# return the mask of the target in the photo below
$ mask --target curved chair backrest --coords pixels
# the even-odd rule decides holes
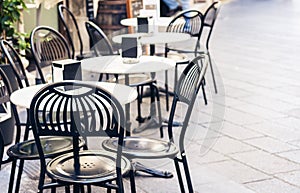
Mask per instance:
[[[9,42],[8,42],[5,40],[1,40],[0,45],[1,43],[1,48],[5,56],[8,60],[10,65],[11,66],[17,80],[19,88],[22,88],[30,86],[23,64],[19,55]]]
[[[8,116],[7,118],[11,118],[15,120],[12,121],[15,121],[16,125],[20,124],[19,115],[15,105],[10,102],[10,96],[12,92],[13,92],[11,87],[10,80],[6,75],[5,71],[4,70],[0,68],[0,103],[1,109],[5,109]],[[20,138],[20,132],[21,132],[19,127],[16,127],[17,131],[15,139],[15,143],[19,142]],[[14,125],[13,124],[11,129],[14,129]],[[6,139],[3,138],[5,144]],[[7,116],[3,114],[5,113],[2,114],[5,116]]]
[[[205,42],[207,50],[209,47],[209,42],[214,25],[217,18],[218,13],[219,11],[219,7],[218,7],[220,3],[218,2],[214,2],[209,6],[204,15],[204,28],[209,28],[208,34],[207,34]]]
[[[111,44],[105,33],[101,30],[101,28],[94,23],[90,21],[86,21],[88,22],[85,22],[86,29],[90,38],[91,42],[90,46],[93,51],[95,52],[96,56],[105,55],[112,55],[114,54],[112,45]]]
[[[76,45],[79,45],[79,53],[81,57],[83,53],[83,43],[79,28],[75,17],[73,14],[65,5],[61,4],[58,7],[58,13],[63,25],[66,32],[68,43],[70,44],[72,51],[72,58],[75,58],[76,49]]]
[[[0,69],[0,77],[1,81],[0,88],[0,105],[3,106],[3,105],[7,106],[8,101],[9,103],[9,98],[11,91],[11,89],[8,83],[8,80],[5,74],[1,68]],[[0,168],[1,170],[1,166],[3,157],[5,142],[1,129],[0,130]],[[11,129],[13,129],[12,127]]]
[[[205,55],[200,55],[193,59],[187,66],[182,73],[177,84],[174,92],[174,96],[169,118],[168,127],[169,138],[173,143],[173,136],[172,129],[174,117],[176,110],[177,103],[180,102],[186,104],[188,107],[185,113],[185,118],[184,116],[183,124],[180,135],[179,142],[180,151],[182,152],[184,149],[184,137],[188,124],[193,108],[196,98],[200,88],[204,83],[204,77],[207,67],[207,61]]]
[[[182,12],[173,19],[169,24],[166,30],[168,32],[187,33],[191,35],[193,37],[197,37],[197,40],[195,46],[195,54],[197,51],[198,47],[200,47],[200,38],[203,28],[203,16],[201,12],[197,10],[188,10],[183,12]]]
[[[71,59],[71,56],[68,44],[64,37],[57,31],[54,29],[50,27],[46,26],[39,26],[35,28],[34,28],[30,36],[30,42],[32,54],[33,54],[36,65],[36,67],[39,73],[42,83],[46,82],[41,68],[44,66],[51,65],[52,61],[66,59]]]
[[[123,108],[119,102],[110,94],[102,88],[80,82],[70,81],[65,81],[63,82],[50,84],[40,90],[34,97],[31,103],[30,110],[30,119],[33,129],[33,131],[41,161],[41,165],[45,166],[45,158],[40,138],[42,136],[69,136],[73,137],[73,151],[75,166],[79,168],[80,161],[78,157],[80,149],[78,143],[80,135],[85,139],[91,136],[98,136],[119,137],[118,145],[119,144],[118,150],[116,171],[121,175],[120,167],[124,132],[124,123],[125,121]]]
[[[186,11],[185,11],[176,16],[169,24],[166,30],[168,32],[188,33],[189,34],[194,37],[199,37],[201,33],[203,25],[203,16],[201,12],[197,10],[188,10]]]

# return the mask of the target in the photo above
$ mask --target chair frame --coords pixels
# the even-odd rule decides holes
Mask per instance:
[[[91,50],[95,44],[99,41],[97,37],[99,37],[101,37],[100,41],[103,41],[107,47],[108,51],[109,51],[109,55],[114,55],[117,53],[114,53],[112,45],[106,35],[100,27],[94,23],[90,21],[86,21],[85,26],[91,40]],[[140,123],[144,122],[147,118],[143,118],[141,115],[141,107],[143,91],[143,87],[146,86],[151,86],[149,87],[155,86],[156,81],[150,78],[145,81],[145,82],[141,84],[140,83],[134,84],[129,85],[131,86],[135,86],[137,87],[138,95],[137,103],[138,111],[138,116],[136,120]],[[94,47],[95,55],[98,56],[101,54],[97,51],[97,47]],[[116,81],[119,81],[119,77],[116,73],[114,76],[115,76]],[[104,74],[100,74],[99,81],[102,81],[103,75]],[[155,102],[154,98],[150,99],[153,100],[150,102]],[[98,33],[96,38],[94,33]],[[108,75],[106,77],[108,80]],[[132,77],[134,76],[130,76],[128,77]],[[157,100],[159,101],[158,97]]]
[[[0,170],[2,164],[6,164],[13,161],[9,156],[7,159],[3,160],[4,150],[4,145],[5,147],[4,141],[4,137],[2,133],[2,131],[0,128]],[[12,91],[11,90],[11,89],[7,76],[6,76],[4,71],[0,68],[0,77],[2,78],[1,80],[3,81],[4,85],[1,84],[1,88],[3,86],[7,87],[5,88],[7,92],[6,94],[10,95]],[[0,102],[1,104],[8,101],[7,96],[1,96],[0,98]],[[13,106],[12,107],[12,111],[14,111],[15,110]]]
[[[184,54],[189,53],[193,53],[196,58],[198,50],[200,46],[200,39],[203,28],[203,15],[200,11],[191,9],[192,10],[187,10],[175,16],[171,21],[167,27],[166,32],[172,32],[187,33],[191,35],[191,37],[196,37],[197,39],[194,49],[195,50],[183,50],[174,48],[170,48],[166,42],[165,46],[165,50],[164,55],[167,59],[169,51],[175,51],[175,52]],[[174,87],[175,89],[178,79],[178,65],[188,64],[190,60],[184,60],[182,61],[177,61],[175,67]],[[165,87],[167,91],[168,89],[168,75],[166,70],[165,75]],[[166,106],[167,111],[169,108],[169,104],[168,95],[169,95],[166,91],[166,101],[167,99]],[[193,25],[187,25],[187,20],[194,20]],[[181,20],[181,18],[185,18],[185,22],[181,22],[177,22]]]
[[[1,48],[5,56],[8,60],[10,65],[12,68],[17,80],[19,87],[22,88],[30,86],[29,81],[27,77],[26,72],[20,57],[19,56],[19,55],[13,47],[9,42],[5,40],[0,40]],[[23,79],[25,83],[25,86],[22,81]]]
[[[213,68],[212,63],[212,61],[209,49],[209,44],[212,33],[217,17],[220,10],[220,8],[216,6],[220,5],[220,2],[216,1],[217,2],[213,2],[207,9],[204,14],[203,20],[204,26],[203,24],[203,28],[210,28],[207,36],[205,40],[205,44],[206,52],[200,51],[200,54],[204,53],[208,55],[210,68],[212,76],[215,92],[216,93],[218,92]],[[212,10],[213,12],[213,16],[212,18],[208,18],[212,16],[210,15],[209,15]],[[200,49],[200,44],[199,47]],[[209,21],[211,22],[208,22]]]
[[[185,134],[187,130],[190,118],[200,87],[204,88],[204,77],[207,67],[207,63],[203,64],[203,56],[198,56],[192,60],[182,73],[180,77],[176,88],[175,89],[174,96],[168,123],[168,134],[170,142],[174,143],[173,130],[174,130],[173,125],[174,118],[176,110],[176,106],[178,102],[184,103],[188,105],[188,108],[185,115],[179,138],[179,146],[180,158],[178,155],[174,160],[174,162],[177,173],[178,181],[180,186],[181,192],[184,192],[184,186],[180,170],[179,163],[182,163],[184,168],[186,179],[187,184],[189,192],[193,192],[193,189],[191,177],[189,170],[188,164],[187,157],[184,144]],[[191,83],[195,84],[187,88],[186,80],[189,83],[191,77],[197,80]],[[200,60],[201,64],[198,64]],[[192,72],[192,75],[188,74]]]
[[[53,28],[48,26],[39,26],[35,28],[34,28],[30,35],[30,39],[31,51],[34,57],[35,62],[37,70],[41,80],[41,83],[46,83],[46,81],[42,71],[41,63],[43,62],[47,62],[49,63],[55,60],[67,59],[71,59],[71,54],[69,48],[69,46],[66,40],[63,36],[63,35]],[[59,42],[61,44],[58,46],[56,45],[51,43],[51,41],[47,41],[49,45],[46,46],[54,46],[52,49],[48,47],[48,49],[45,45],[43,49],[40,43],[36,45],[35,39],[36,41],[36,37],[40,31],[47,31],[52,34],[53,34],[59,38]],[[42,51],[51,51],[47,53],[49,54],[47,55]],[[56,48],[56,50],[53,49]]]
[[[91,21],[86,21],[85,23],[86,29],[90,38],[90,47],[91,49],[94,48],[93,50],[94,50],[96,56],[100,56],[101,54],[98,53],[96,47],[93,46],[95,46],[95,42],[97,42],[97,40],[93,32],[96,32],[102,39],[106,45],[109,52],[108,55],[112,55],[117,54],[113,52],[113,47],[108,38],[101,28],[93,22]]]
[[[71,22],[73,23],[76,29],[74,29],[77,35],[79,43],[79,54],[80,54],[77,59],[81,60],[82,58],[83,60],[83,43],[82,39],[78,25],[77,21],[75,17],[71,11],[64,5],[63,4],[59,4],[58,7],[58,14],[61,21],[66,31],[67,38],[70,45],[71,46],[72,54],[71,53],[72,58],[75,58],[75,47],[74,43],[70,30],[68,26],[68,23]],[[64,13],[68,15],[71,20],[72,21],[67,21],[67,18],[65,18]]]
[[[201,55],[196,57],[189,63],[180,76],[179,81],[176,87],[174,92],[174,96],[172,104],[167,127],[168,127],[168,148],[167,146],[165,154],[161,154],[162,150],[160,149],[158,154],[152,153],[147,155],[142,149],[140,155],[138,149],[130,150],[134,147],[127,148],[129,149],[122,152],[131,159],[140,159],[152,159],[169,158],[173,159],[176,171],[181,192],[185,192],[185,189],[179,165],[179,162],[183,164],[187,184],[189,192],[193,192],[193,189],[191,177],[189,170],[186,152],[184,144],[185,140],[185,134],[188,128],[188,125],[195,102],[200,88],[204,86],[204,75],[205,75],[208,63],[205,55]],[[179,146],[177,149],[174,141],[174,133],[173,135],[174,128],[173,124],[176,112],[176,107],[179,102],[188,106],[186,110],[179,136]],[[110,140],[105,140],[102,144],[103,148],[109,151],[116,151],[112,141]],[[146,138],[138,137],[126,137],[124,140],[126,145],[126,140],[134,140],[137,144],[140,140],[143,144],[143,147],[145,147]],[[159,145],[163,142],[160,140],[155,140]],[[150,169],[143,170],[143,172],[150,173]],[[156,139],[151,139],[152,142]],[[154,172],[154,176],[159,176],[155,174]],[[133,141],[132,144],[136,144]],[[167,177],[165,176],[160,176],[161,177]],[[149,143],[151,144],[155,142]]]
[[[79,192],[83,185],[95,185],[104,187],[110,189],[115,189],[120,193],[124,192],[121,167],[121,163],[122,155],[122,149],[125,132],[125,115],[122,107],[115,97],[99,87],[81,82],[71,81],[63,81],[65,82],[54,83],[49,85],[38,92],[33,99],[30,108],[30,119],[33,127],[33,131],[40,158],[41,169],[39,183],[39,191],[43,191],[44,188],[55,187],[59,185],[67,186],[74,185],[74,192]],[[93,180],[89,179],[87,180],[73,177],[68,179],[54,174],[51,166],[57,162],[54,161],[69,155],[64,154],[57,157],[46,163],[45,156],[43,150],[42,144],[40,140],[42,136],[67,136],[73,138],[73,150],[70,154],[74,160],[74,175],[78,175],[80,171],[80,156],[84,154],[85,150],[81,151],[78,142],[80,136],[84,138],[86,142],[87,137],[103,136],[114,137],[118,137],[118,147],[116,157],[116,178],[108,179],[104,175],[102,181],[97,180],[97,178]],[[66,89],[75,88],[84,88],[86,92],[80,93],[68,93],[60,90],[62,87]],[[46,172],[54,183],[50,184],[44,184],[45,176]],[[60,111],[56,111],[54,105],[58,105]],[[116,185],[107,183],[116,180]],[[135,187],[132,187],[132,192],[135,192]],[[96,119],[101,122],[96,124]],[[88,122],[89,116],[92,121]],[[133,177],[132,172],[129,176]],[[48,113],[53,116],[47,116]],[[95,113],[90,113],[92,111]]]

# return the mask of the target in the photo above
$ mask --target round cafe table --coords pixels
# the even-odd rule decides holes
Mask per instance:
[[[133,61],[133,63],[123,63],[124,59],[119,55],[112,55],[110,56],[103,56],[85,59],[81,61],[81,67],[83,71],[95,72],[97,73],[118,74],[127,75],[131,74],[150,73],[158,72],[174,68],[175,66],[175,61],[167,58],[155,56],[141,56],[138,62]],[[129,85],[129,82],[125,82],[126,85]]]
[[[137,93],[136,89],[128,86],[114,83],[101,82],[83,81],[89,83],[90,83],[103,88],[109,92],[117,98],[122,105],[129,103],[133,101],[137,98]],[[21,107],[25,107],[25,108],[29,109],[30,107],[31,102],[35,94],[42,88],[48,84],[38,84],[40,85],[36,85],[20,89],[13,92],[10,97],[10,101],[14,104]]]

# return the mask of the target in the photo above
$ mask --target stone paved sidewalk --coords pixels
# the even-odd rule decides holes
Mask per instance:
[[[300,53],[300,0],[233,0],[224,2],[211,41],[211,51],[217,76],[219,93],[215,95],[212,87],[210,71],[206,73],[209,104],[204,106],[201,96],[197,102],[190,126],[190,131],[187,135],[187,153],[189,160],[194,188],[196,192],[219,193],[300,193],[300,75]],[[136,182],[139,192],[151,192],[170,193],[179,192],[176,177],[171,179],[163,179],[137,176]],[[144,161],[145,164],[174,172],[174,167],[171,162],[165,161]],[[8,180],[9,164],[0,171],[0,192],[5,192]],[[35,192],[35,182],[24,176],[22,184],[22,192]],[[144,135],[159,136],[154,130],[142,134]],[[128,181],[125,182],[128,191]]]

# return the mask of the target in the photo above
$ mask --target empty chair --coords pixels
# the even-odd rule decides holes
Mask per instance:
[[[11,67],[14,73],[18,83],[20,89],[21,88],[22,88],[30,86],[29,83],[24,66],[19,55],[10,43],[5,40],[1,40],[0,45],[1,43],[1,48]]]
[[[10,178],[9,188],[8,192],[12,192],[14,187],[15,173],[17,164],[17,160],[20,160],[17,175],[15,186],[15,192],[18,192],[20,187],[22,176],[24,164],[24,160],[28,160],[39,159],[38,152],[36,151],[35,144],[33,139],[28,140],[29,134],[31,127],[27,110],[27,121],[24,123],[20,121],[18,112],[14,104],[11,104],[12,113],[15,120],[16,130],[15,144],[10,147],[7,152],[9,159],[13,161],[11,169]],[[5,56],[8,60],[13,72],[10,74],[14,77],[5,78],[0,72],[2,82],[4,86],[1,86],[2,92],[0,93],[7,93],[6,99],[9,100],[9,97],[12,92],[11,85],[15,85],[15,89],[23,88],[29,86],[26,76],[25,71],[18,54],[10,44],[7,41],[3,40],[1,42],[1,47]],[[57,153],[62,152],[66,152],[71,151],[69,145],[71,141],[70,138],[59,137],[54,138],[48,137],[43,139],[43,144],[49,144],[49,147],[47,147],[47,157],[53,157]],[[25,126],[24,138],[22,142],[20,142],[21,132],[21,126]],[[80,145],[83,146],[83,141],[80,141]],[[6,90],[2,89],[6,88]]]
[[[114,52],[113,48],[109,40],[106,35],[101,28],[94,23],[90,21],[86,21],[88,22],[85,22],[86,29],[88,33],[90,40],[90,49],[94,51],[95,55],[95,56],[108,55],[112,55],[117,54],[119,53]]]
[[[31,49],[39,76],[38,78],[41,83],[46,83],[45,75],[43,74],[42,67],[49,66],[51,65],[53,61],[57,60],[68,59],[72,59],[68,43],[65,39],[59,32],[52,28],[47,26],[39,26],[35,28],[34,28],[30,35],[30,43]]]
[[[83,53],[83,43],[82,38],[78,24],[75,17],[71,11],[65,6],[65,5],[61,4],[58,7],[58,14],[61,21],[66,32],[66,38],[71,48],[72,53],[71,54],[72,58],[76,58],[79,60],[85,58],[94,56],[90,53]]]
[[[1,166],[3,163],[2,158],[3,160],[4,146],[4,141],[1,129],[0,131],[0,160],[1,158],[0,163],[0,168],[1,170]]]
[[[176,88],[176,86],[178,79],[178,65],[187,64],[189,63],[189,58],[186,54],[191,53],[189,54],[193,54],[193,57],[197,56],[197,52],[200,44],[200,38],[203,27],[203,16],[201,12],[197,10],[188,10],[183,12],[182,12],[178,15],[171,21],[167,27],[166,32],[170,32],[185,33],[189,34],[195,39],[196,39],[193,43],[195,44],[193,50],[188,50],[184,48],[177,47],[176,44],[165,44],[165,49],[164,56],[172,59],[176,61],[174,81],[174,88]],[[168,90],[167,85],[168,87],[168,78],[167,71],[165,74],[166,90]],[[167,99],[168,97],[168,92],[167,94]],[[167,104],[168,105],[168,101]]]
[[[8,79],[3,70],[0,67],[0,80],[1,78],[0,87],[0,104],[2,107],[6,107],[6,109],[10,109],[9,97],[11,90],[10,86],[7,84],[6,84],[8,81]],[[10,158],[3,160],[4,150],[5,145],[5,141],[4,137],[2,133],[2,129],[0,129],[0,168],[1,170],[1,165],[4,164],[8,163],[13,160],[10,159]],[[0,118],[1,121],[4,121],[11,117],[11,115],[5,113],[1,113]],[[8,128],[10,129],[14,129],[13,126],[12,128]]]
[[[210,68],[211,70],[212,77],[215,91],[216,94],[217,92],[217,87],[213,69],[211,57],[209,49],[209,46],[210,40],[215,22],[220,9],[219,6],[220,6],[220,2],[217,1],[217,2],[212,3],[205,12],[204,15],[203,27],[203,31],[201,35],[200,53],[204,53],[208,55]],[[204,52],[203,50],[204,48]]]
[[[101,28],[94,23],[90,21],[86,21],[88,22],[85,22],[85,26],[90,39],[90,48],[92,52],[93,50],[95,57],[100,56],[111,55],[118,54],[113,51],[113,48],[105,33],[101,30]],[[100,82],[103,78],[103,74],[100,74],[99,80]],[[106,78],[107,79],[109,79],[109,75],[107,73]]]
[[[187,184],[189,192],[193,192],[192,182],[188,165],[185,144],[185,134],[188,128],[190,118],[199,89],[203,87],[205,74],[207,66],[207,63],[204,56],[198,56],[190,62],[184,70],[180,77],[177,85],[174,91],[174,96],[168,122],[168,135],[169,139],[168,141],[139,137],[124,137],[124,148],[123,153],[130,159],[138,158],[143,159],[152,159],[169,158],[174,160],[174,162],[177,174],[181,192],[185,192],[184,185],[180,170],[179,163],[183,164]],[[175,137],[174,130],[178,130],[172,127],[175,115],[181,107],[177,108],[178,103],[186,105],[185,111],[180,113],[184,115],[183,120],[183,124],[178,137]],[[116,151],[117,146],[116,139],[110,139],[104,141],[102,145],[107,150],[112,151]],[[149,168],[142,171],[151,173]],[[175,143],[174,139],[179,139]],[[175,144],[179,144],[178,148]]]
[[[96,56],[107,55],[111,55],[116,54],[113,50],[112,46],[107,37],[105,33],[94,23],[90,21],[88,21],[84,24],[86,24],[86,29],[89,35],[91,41],[91,45],[92,45],[91,49],[94,50]],[[129,82],[130,86],[136,86],[138,91],[138,114],[137,121],[142,122],[146,119],[141,116],[142,91],[144,86],[156,86],[154,85],[156,81],[157,80],[152,79],[149,75],[145,74],[135,74],[129,76]],[[120,83],[125,83],[125,78],[126,77],[122,76],[115,75],[115,79],[109,81],[114,81]],[[103,80],[102,79],[102,73],[99,78],[99,81]]]
[[[44,188],[73,185],[74,192],[78,192],[85,185],[94,185],[116,190],[120,193],[124,192],[123,181],[122,176],[131,170],[131,164],[129,160],[122,155],[124,133],[125,117],[123,109],[117,99],[106,91],[98,87],[80,82],[68,81],[58,83],[54,83],[43,88],[33,98],[30,109],[30,119],[32,124],[34,136],[39,154],[41,168],[38,188],[41,193]],[[43,144],[42,139],[46,136],[58,137],[63,136],[73,138],[73,143],[70,145],[73,151],[66,154],[60,154],[47,163],[45,159],[46,157],[43,150]],[[82,150],[77,142],[82,137],[87,142],[90,137],[96,137],[97,141],[102,137],[116,137],[118,145],[117,153],[113,153],[101,150]],[[55,183],[50,184],[44,182],[46,173]],[[131,192],[136,192],[133,188]]]

